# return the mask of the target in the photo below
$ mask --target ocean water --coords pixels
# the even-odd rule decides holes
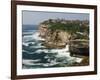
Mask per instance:
[[[38,26],[36,25],[23,25],[22,32],[22,68],[24,69],[28,69],[43,68],[58,67],[66,67],[71,65],[76,62],[79,63],[80,63],[82,59],[81,58],[73,57],[70,56],[69,47],[69,45],[66,45],[66,47],[62,49],[49,49],[42,45],[45,40],[46,39],[44,39],[40,37],[39,36]]]

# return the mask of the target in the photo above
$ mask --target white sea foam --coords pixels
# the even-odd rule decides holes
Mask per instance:
[[[23,63],[24,65],[30,65],[30,66],[38,65],[41,66],[42,65],[42,66],[50,66],[51,64],[50,63],[34,63],[35,62],[41,61],[39,59],[38,60],[25,60],[24,58]],[[52,65],[53,65],[53,64]]]
[[[23,36],[23,42],[25,42],[33,39],[32,36],[33,35],[29,35],[27,36]]]
[[[30,43],[34,45],[31,46],[29,47],[34,49],[35,48],[36,48],[38,49],[37,50],[33,52],[31,52],[28,54],[41,53],[43,52],[47,54],[49,53],[53,54],[56,53],[58,54],[54,56],[56,56],[55,60],[51,60],[50,57],[51,56],[44,56],[45,60],[46,58],[48,62],[51,62],[49,63],[42,63],[38,62],[41,60],[39,59],[33,60],[29,60],[23,59],[23,64],[27,65],[31,65],[29,66],[34,65],[32,66],[36,65],[40,65],[41,67],[41,65],[46,67],[51,66],[62,63],[66,62],[65,63],[68,61],[70,63],[76,62],[80,63],[82,60],[82,58],[79,58],[70,56],[69,47],[69,45],[66,45],[66,47],[61,49],[45,49],[45,46],[41,45],[42,43],[40,42],[46,40],[44,39],[39,36],[39,32],[35,32],[31,35],[24,36],[23,40],[24,39],[26,41],[33,40],[33,42],[23,42],[23,45],[28,46],[30,45],[27,44],[31,44]],[[57,63],[56,58],[61,58],[59,57],[63,58],[61,57],[67,57],[65,58],[67,59],[62,62],[58,62]],[[39,49],[37,48],[43,48],[44,49]],[[34,42],[35,39],[36,42]],[[25,52],[27,51],[22,51]]]
[[[70,45],[66,45],[66,47],[62,49],[52,49],[51,52],[58,53],[59,56],[63,56],[67,57],[70,56],[69,47],[68,46]]]
[[[43,52],[46,53],[58,53],[58,56],[62,56],[69,57],[70,55],[69,48],[68,50],[68,45],[66,45],[66,47],[62,49],[54,49],[48,50],[50,49],[39,49],[36,51],[34,52],[39,53]],[[37,47],[37,46],[36,45],[36,47]]]
[[[28,43],[23,43],[25,42],[21,43],[25,46],[28,46]]]
[[[44,41],[46,39],[44,39],[39,36],[39,32],[35,32],[35,34],[34,32],[32,37],[34,38],[32,39]]]
[[[23,64],[28,65],[35,65],[34,62],[37,62],[41,60],[39,59],[35,60],[31,60],[23,59],[22,62]]]
[[[27,46],[30,44],[32,44],[32,45],[36,43],[34,42],[23,42],[22,45]]]
[[[52,63],[46,63],[42,65],[46,67],[48,66],[52,66],[58,64],[58,62],[54,62]]]
[[[38,48],[45,48],[45,46],[41,45],[41,43],[34,42],[30,42],[31,44],[33,45],[29,47],[32,48],[36,49],[35,48],[37,49]],[[29,42],[28,42],[28,43],[29,43]]]
[[[81,58],[76,58],[76,62],[79,63],[84,59]]]
[[[23,32],[23,35],[28,35],[26,36],[33,34],[33,31],[32,33],[33,30],[29,30],[32,32]]]
[[[40,52],[48,53],[48,50],[46,49],[40,49],[34,52],[37,53],[42,53]]]
[[[33,47],[36,48],[45,48],[45,46],[41,45],[43,43],[39,43],[35,46]]]

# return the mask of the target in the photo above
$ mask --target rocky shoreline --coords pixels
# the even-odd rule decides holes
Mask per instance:
[[[85,32],[77,32],[79,31],[74,32],[75,30],[75,28],[73,32],[75,33],[73,35],[70,29],[70,33],[67,29],[67,31],[63,29],[64,30],[60,29],[59,28],[60,24],[62,24],[66,26],[67,28],[67,24],[71,26],[73,25],[71,24],[73,24],[77,25],[75,24],[82,25],[79,27],[83,27],[85,26],[87,30],[88,22],[89,21],[67,21],[69,20],[65,21],[67,20],[60,21],[59,19],[59,23],[57,20],[49,20],[42,22],[39,26],[39,31],[40,35],[38,35],[46,40],[43,42],[43,46],[44,45],[49,48],[63,48],[68,44],[69,46],[70,44],[69,49],[72,54],[89,56],[89,42],[88,38],[89,38],[88,34],[85,29]],[[53,25],[54,29],[50,28],[49,27],[53,24],[55,23],[59,24],[54,26]],[[58,28],[55,28],[55,26],[58,26]],[[83,39],[80,38],[82,37]],[[76,41],[79,40],[81,41]],[[82,30],[81,28],[80,30]],[[72,40],[74,41],[71,41]]]

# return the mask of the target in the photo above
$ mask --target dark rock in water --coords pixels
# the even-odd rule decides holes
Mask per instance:
[[[87,40],[78,39],[76,40],[72,40],[74,41],[70,42],[69,50],[71,53],[71,55],[78,55],[89,56],[89,41]]]
[[[89,65],[89,57],[87,56],[81,56],[82,60],[80,63],[75,62],[72,64],[68,66],[85,66]]]
[[[71,55],[76,54],[76,55],[80,55],[89,56],[89,48],[73,48],[75,49],[70,49]]]
[[[76,55],[90,56],[89,55],[89,46],[88,48],[86,47],[81,48],[83,47],[74,47],[70,46],[69,49],[70,53],[71,51],[71,56]]]

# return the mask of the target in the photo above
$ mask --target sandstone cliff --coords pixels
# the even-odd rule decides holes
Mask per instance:
[[[50,48],[61,48],[65,47],[69,40],[70,36],[71,35],[67,32],[62,30],[57,30],[57,29],[53,31],[54,30],[48,29],[48,25],[42,25],[44,24],[40,25],[39,32],[40,30],[40,36],[44,38],[45,38],[45,40],[44,45]]]
[[[75,51],[75,53],[80,52],[78,53],[82,52],[85,53],[84,52],[85,48],[86,50],[85,54],[86,53],[89,51],[88,47],[89,49],[89,45],[88,38],[89,40],[89,36],[88,32],[89,34],[88,27],[88,21],[77,21],[76,19],[76,21],[56,20],[48,20],[46,21],[45,21],[39,25],[39,29],[40,35],[41,37],[45,38],[45,41],[43,45],[47,46],[45,47],[54,48],[62,48],[66,46],[66,44],[69,44],[70,46],[70,51],[73,52]],[[80,48],[83,48],[81,52],[81,49]],[[81,41],[76,41],[79,40]],[[51,26],[52,24],[52,28]]]

